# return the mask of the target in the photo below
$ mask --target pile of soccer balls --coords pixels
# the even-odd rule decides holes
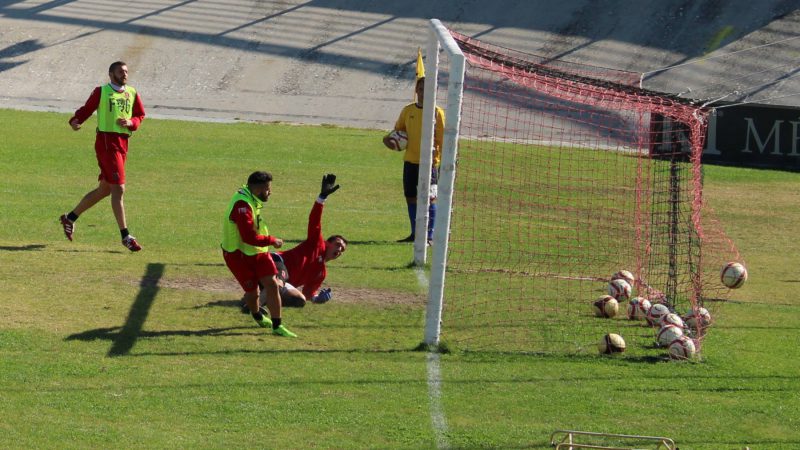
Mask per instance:
[[[680,316],[666,304],[656,301],[652,302],[645,297],[632,297],[632,291],[635,280],[633,274],[626,270],[620,270],[611,277],[608,286],[608,295],[603,295],[592,303],[592,309],[596,317],[605,318],[614,318],[619,312],[620,302],[627,302],[627,319],[644,321],[655,330],[655,342],[657,346],[668,350],[669,357],[673,359],[691,359],[697,354],[698,340],[712,323],[712,319],[708,310],[701,306],[690,309],[684,316]],[[747,279],[747,271],[741,263],[728,263],[722,269],[720,277],[722,283],[727,287],[733,289],[741,287]],[[609,354],[625,352],[626,343],[620,334],[609,333],[602,338],[598,346],[600,353]]]

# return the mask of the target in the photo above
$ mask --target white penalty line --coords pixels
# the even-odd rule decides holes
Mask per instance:
[[[430,413],[432,425],[435,436],[437,449],[449,449],[450,447],[447,437],[447,424],[441,401],[441,377],[439,361],[441,356],[436,352],[429,352],[426,359],[427,373],[427,380],[429,395]],[[415,271],[417,276],[420,287],[427,293],[429,282],[423,267],[417,267]]]
[[[437,449],[449,449],[450,447],[447,438],[447,424],[441,402],[441,379],[439,363],[439,354],[435,352],[429,352],[427,358],[427,378],[430,401],[430,412],[432,424],[435,436]]]

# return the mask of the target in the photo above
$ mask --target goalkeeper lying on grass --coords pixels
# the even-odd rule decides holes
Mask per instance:
[[[326,263],[340,257],[347,247],[348,242],[342,235],[333,235],[326,239],[323,237],[321,222],[324,203],[328,196],[339,189],[335,174],[326,174],[322,180],[320,193],[313,206],[309,216],[307,236],[306,240],[289,250],[272,254],[278,270],[278,281],[280,288],[282,306],[293,307],[304,307],[307,301],[314,303],[325,303],[333,298],[331,288],[319,289],[327,274]]]

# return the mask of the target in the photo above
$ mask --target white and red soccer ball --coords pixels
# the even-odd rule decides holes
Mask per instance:
[[[601,354],[611,354],[620,353],[624,352],[626,348],[626,344],[623,338],[619,334],[609,333],[604,336],[599,343],[598,349]]]
[[[635,281],[634,275],[630,271],[626,270],[620,270],[612,275],[611,280],[622,279],[626,281],[629,285],[633,286]]]
[[[665,304],[656,303],[651,306],[648,311],[645,318],[648,323],[649,324],[654,327],[660,326],[661,320],[663,317],[670,313],[669,309]]]
[[[394,130],[390,132],[387,139],[389,144],[393,150],[400,151],[407,149],[408,139],[407,132]]]
[[[634,297],[628,302],[627,309],[627,318],[630,320],[640,320],[645,318],[651,306],[650,300],[642,297]]]
[[[746,282],[748,274],[746,268],[741,264],[737,262],[729,262],[721,269],[720,277],[722,284],[731,289],[738,289]]]
[[[609,295],[605,295],[600,297],[600,298],[593,302],[592,306],[595,316],[599,317],[608,318],[615,317],[618,312],[618,303],[616,299]]]
[[[684,335],[672,341],[668,346],[668,350],[669,354],[672,359],[681,359],[679,360],[692,359],[697,353],[697,346],[693,340],[687,336]]]
[[[711,313],[704,307],[697,307],[686,314],[683,319],[687,327],[699,334],[704,332],[704,330],[710,326],[712,321]]]
[[[631,285],[628,282],[621,278],[616,279],[612,279],[609,283],[608,288],[608,295],[609,295],[620,301],[625,301],[629,299],[631,295],[632,289]]]
[[[682,318],[678,314],[674,313],[669,313],[661,318],[660,323],[662,326],[669,325],[674,325],[680,328],[685,328],[685,324]]]
[[[657,344],[661,347],[667,347],[670,343],[684,335],[683,329],[677,326],[673,325],[663,325],[660,329],[656,337]]]

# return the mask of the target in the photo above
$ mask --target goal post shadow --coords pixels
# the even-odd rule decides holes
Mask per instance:
[[[143,327],[153,303],[160,288],[158,284],[164,273],[165,264],[161,263],[149,263],[146,267],[145,272],[140,283],[140,289],[130,309],[125,323],[114,338],[112,346],[108,353],[109,357],[123,356],[128,354],[134,346],[142,331]]]

